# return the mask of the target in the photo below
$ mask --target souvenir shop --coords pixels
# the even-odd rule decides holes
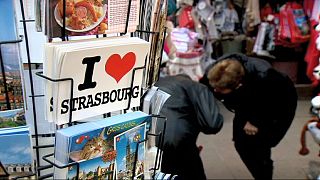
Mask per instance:
[[[196,82],[202,77],[207,66],[228,53],[240,53],[267,60],[277,69],[287,74],[297,84],[308,84],[313,90],[313,95],[320,93],[320,36],[320,0],[121,0],[0,0],[0,67],[0,178],[55,179],[173,179],[177,176],[164,174],[160,171],[164,135],[166,130],[166,118],[159,115],[162,106],[170,95],[153,86],[161,76],[169,76],[183,73],[188,75]]]

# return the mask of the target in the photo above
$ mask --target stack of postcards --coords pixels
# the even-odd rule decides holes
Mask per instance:
[[[32,144],[29,127],[25,126],[18,126],[20,127],[1,128],[0,131],[0,177],[8,175],[10,179],[19,177],[24,176],[32,175],[34,171],[33,155]]]
[[[69,115],[72,110],[72,121],[75,121],[100,115],[110,112],[121,110],[129,107],[136,107],[140,105],[140,101],[144,69],[146,62],[146,58],[150,44],[144,40],[134,37],[124,37],[116,37],[74,41],[50,43],[46,44],[46,60],[44,63],[44,75],[54,79],[64,79],[66,78],[73,79],[73,87],[70,80],[57,82],[45,81],[46,111],[46,116],[49,122],[54,122],[59,125],[64,124],[69,122]],[[73,88],[73,97],[71,100],[71,88]]]
[[[69,127],[57,131],[56,135],[55,154],[56,163],[67,164],[74,162],[79,162],[79,172],[77,175],[77,166],[75,165],[62,169],[55,168],[54,179],[73,179],[77,177],[80,179],[131,179],[133,175],[136,178],[143,176],[144,172],[145,156],[145,142],[147,130],[147,126],[150,122],[151,116],[140,111],[136,111],[99,120]]]

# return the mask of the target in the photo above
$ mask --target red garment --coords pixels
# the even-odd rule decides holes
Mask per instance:
[[[303,8],[299,3],[293,2],[291,3],[287,3],[286,6],[288,6],[287,9],[287,14],[289,26],[291,37],[290,41],[293,43],[301,43],[309,41],[310,37],[310,30],[308,21],[306,16],[303,10]]]
[[[307,51],[305,56],[305,60],[307,63],[307,68],[306,73],[309,78],[312,82],[313,87],[314,86],[317,86],[319,82],[313,75],[313,71],[315,67],[319,64],[320,52],[317,48],[316,45],[316,40],[319,35],[319,33],[313,28],[318,24],[315,20],[311,20],[310,24],[311,26],[311,35]]]
[[[304,0],[303,5],[304,10],[307,16],[310,17],[311,17],[312,12],[315,0]]]
[[[178,19],[179,23],[179,27],[183,27],[191,29],[194,29],[194,22],[192,18],[191,13],[193,7],[192,6],[188,6],[183,8],[180,15]]]
[[[272,10],[271,6],[267,6],[267,5],[263,7],[260,11],[260,16],[261,20],[264,20],[262,21],[266,20],[269,14],[273,14],[273,10]]]

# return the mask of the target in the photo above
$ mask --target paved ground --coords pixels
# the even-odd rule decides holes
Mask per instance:
[[[317,166],[316,170],[320,171],[320,166],[316,163],[320,163],[320,158],[318,155],[320,148],[312,139],[312,138],[307,131],[307,145],[310,150],[310,154],[306,156],[302,156],[298,154],[300,147],[300,138],[301,130],[305,122],[311,117],[309,113],[310,101],[304,100],[299,100],[296,115],[293,124],[284,138],[277,147],[273,148],[272,155],[274,162],[274,172],[273,179],[307,179],[307,174],[310,174],[310,163],[315,163]],[[252,177],[238,156],[231,140],[232,132],[232,122],[233,114],[229,112],[221,106],[221,111],[225,117],[225,121],[224,126],[220,133],[216,135],[205,135],[201,134],[197,143],[205,146],[201,154],[204,164],[208,180],[209,179],[252,179]]]

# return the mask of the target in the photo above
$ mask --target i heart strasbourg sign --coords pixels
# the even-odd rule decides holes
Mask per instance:
[[[136,71],[133,78],[133,73],[134,68],[145,66],[145,61],[149,48],[149,42],[141,42],[139,43],[107,47],[101,47],[93,49],[66,52],[62,60],[60,74],[60,78],[74,78],[74,96],[72,100],[70,100],[70,94],[71,82],[61,82],[58,84],[57,91],[53,96],[58,99],[51,105],[58,107],[56,119],[68,120],[70,109],[73,111],[73,121],[84,119],[110,112],[124,109],[128,107],[128,101],[131,97],[131,107],[140,106],[141,85],[143,80],[143,69]],[[71,108],[70,106],[70,101],[74,102]],[[133,79],[133,86],[131,86],[132,77]]]

